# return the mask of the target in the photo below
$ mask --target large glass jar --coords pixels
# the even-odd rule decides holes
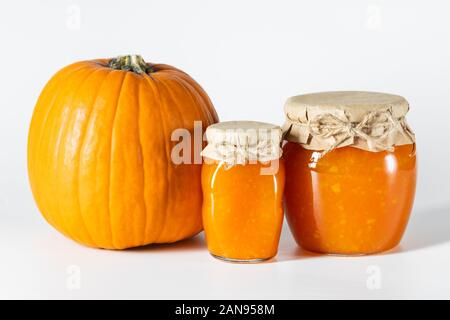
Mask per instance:
[[[283,209],[282,198],[285,178],[284,171],[284,163],[279,159],[280,155],[281,128],[273,125],[255,122],[223,122],[209,127],[206,133],[208,141],[208,145],[202,153],[205,159],[202,169],[203,207],[203,221],[207,245],[210,252],[214,257],[228,261],[243,262],[254,262],[261,261],[274,257],[277,252],[283,217]],[[274,131],[274,135],[261,135],[259,129]],[[257,131],[257,137],[250,137]]]
[[[329,92],[294,97],[289,100],[285,108],[288,119],[285,129],[290,130],[286,136],[288,141],[285,145],[283,155],[286,165],[286,178],[285,199],[287,219],[291,230],[298,244],[306,250],[322,253],[349,255],[371,254],[388,250],[396,246],[400,241],[405,230],[413,204],[416,182],[416,161],[414,136],[403,120],[408,108],[407,101],[398,96],[365,92]]]

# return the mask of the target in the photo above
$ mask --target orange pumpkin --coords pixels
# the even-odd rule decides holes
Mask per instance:
[[[170,243],[193,236],[202,230],[201,213],[202,200],[201,183],[201,164],[174,164],[171,160],[171,150],[177,142],[170,139],[174,129],[183,128],[193,131],[195,121],[201,121],[203,129],[219,119],[206,93],[189,75],[169,65],[145,63],[141,56],[133,56],[77,62],[62,69],[48,82],[38,100],[30,126],[28,148],[28,167],[30,183],[34,197],[41,212],[47,221],[63,234],[82,244],[94,247],[113,249],[121,249],[155,243]]]

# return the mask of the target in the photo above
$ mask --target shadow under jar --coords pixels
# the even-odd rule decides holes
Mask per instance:
[[[377,253],[388,250],[398,245],[404,233],[413,205],[416,183],[415,137],[407,125],[404,118],[409,108],[407,101],[402,97],[388,94],[368,92],[324,92],[293,97],[288,100],[285,107],[287,120],[285,126],[287,143],[283,146],[286,169],[286,179],[285,198],[287,221],[298,244],[306,250],[321,253],[345,255],[360,255]]]
[[[284,164],[280,157],[281,128],[270,124],[245,121],[230,121],[209,126],[206,132],[208,144],[202,153],[204,160],[202,171],[203,209],[203,222],[208,249],[213,256],[223,260],[235,262],[257,262],[269,259],[276,255],[283,221],[283,212],[282,197],[284,186]]]

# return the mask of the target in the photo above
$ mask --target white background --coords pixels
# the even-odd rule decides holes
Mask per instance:
[[[214,1],[210,0],[172,1],[81,1],[30,1],[0,1],[0,104],[0,298],[450,298],[450,86],[450,5],[448,1],[391,1],[369,0],[339,1]],[[417,133],[420,171],[415,207],[407,233],[400,247],[388,254],[356,258],[343,258],[309,255],[297,249],[285,227],[277,260],[257,265],[237,265],[219,262],[208,255],[202,236],[174,245],[153,246],[122,252],[113,252],[84,248],[61,236],[43,221],[33,201],[28,184],[26,165],[26,146],[28,126],[37,97],[48,79],[61,67],[78,60],[109,57],[128,53],[141,53],[147,61],[171,64],[191,74],[209,94],[222,120],[259,120],[281,124],[283,120],[282,106],[286,98],[299,93],[330,90],[365,90],[390,92],[405,96],[412,105],[408,121]],[[81,281],[79,287],[73,280],[79,273]]]

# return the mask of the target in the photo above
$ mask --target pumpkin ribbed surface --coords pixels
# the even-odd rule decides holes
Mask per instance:
[[[47,221],[63,234],[85,245],[111,249],[121,249],[155,243],[170,243],[193,236],[202,230],[201,213],[202,200],[201,183],[201,164],[174,164],[171,159],[171,151],[176,142],[171,141],[171,133],[178,128],[185,128],[192,132],[194,127],[194,121],[201,121],[204,128],[218,121],[216,113],[207,95],[195,81],[185,73],[171,66],[158,64],[147,64],[150,71],[142,73],[111,68],[106,59],[77,62],[59,71],[48,83],[43,90],[36,105],[29,132],[28,155],[29,178],[34,197],[41,212]]]

